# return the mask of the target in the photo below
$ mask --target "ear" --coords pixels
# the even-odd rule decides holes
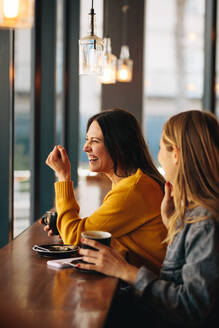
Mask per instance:
[[[176,166],[179,162],[179,150],[175,144],[173,147],[173,153],[172,151],[173,157],[173,162]]]

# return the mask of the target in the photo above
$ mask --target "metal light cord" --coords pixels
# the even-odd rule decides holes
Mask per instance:
[[[94,16],[95,14],[93,6],[93,0],[92,1],[92,6],[90,11],[91,19],[91,32],[90,30],[91,35],[94,35]]]
[[[127,13],[129,9],[130,5],[129,7],[129,4],[125,4],[122,6],[123,20],[123,44],[125,45],[127,42]]]
[[[105,0],[104,16],[105,20],[106,20],[105,27],[105,34],[106,38],[109,38],[109,18],[108,12],[109,8],[108,10],[109,5],[108,7],[108,1],[110,0]]]

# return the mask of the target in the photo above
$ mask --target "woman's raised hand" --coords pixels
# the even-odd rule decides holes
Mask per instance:
[[[47,165],[54,170],[58,177],[59,181],[70,181],[71,179],[71,165],[66,152],[65,148],[60,145],[56,146],[55,146],[48,156],[46,162]]]
[[[82,243],[88,245],[97,249],[98,251],[93,250],[89,249],[85,249],[81,248],[79,252],[83,257],[84,261],[90,264],[79,263],[78,266],[83,269],[94,270],[105,274],[111,276],[119,278],[129,283],[134,284],[136,280],[138,269],[127,262],[115,249],[101,244],[96,241],[82,238]]]
[[[162,220],[165,226],[168,227],[168,221],[171,215],[173,214],[174,210],[174,203],[172,195],[172,188],[173,188],[171,183],[170,182],[166,182],[165,185],[165,194],[161,204],[161,212]]]

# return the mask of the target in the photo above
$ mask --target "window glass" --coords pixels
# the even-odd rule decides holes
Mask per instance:
[[[204,16],[205,0],[147,0],[145,3],[145,35],[144,96],[144,129],[151,153],[158,165],[157,159],[160,138],[163,124],[173,114],[183,111],[193,109],[202,109],[203,83],[204,43]]]
[[[30,94],[31,68],[31,29],[25,30],[15,30],[15,76],[14,97],[15,119],[14,150],[14,229],[14,237],[15,237],[30,225],[29,216],[30,218],[30,116],[31,98]]]
[[[101,85],[98,76],[79,75],[79,83],[80,93],[79,97],[80,109],[80,143],[79,174],[87,174],[87,170],[88,164],[87,155],[83,151],[83,146],[85,141],[86,129],[86,125],[89,117],[101,110]],[[80,39],[88,34],[88,15],[90,11],[91,7],[91,2],[84,0],[80,0]],[[96,34],[100,37],[102,37],[103,31],[103,0],[99,0],[94,2],[94,8],[96,15]]]
[[[80,216],[83,217],[89,215],[99,206],[100,200],[100,188],[96,185],[96,181],[90,184],[86,183],[87,176],[92,174],[91,173],[88,168],[88,159],[86,154],[83,150],[86,134],[86,127],[89,117],[101,110],[101,84],[97,76],[79,75],[79,119],[80,125],[79,129],[80,133],[79,138],[79,156],[78,179],[78,183],[77,196],[80,200],[80,205],[86,204],[86,206],[81,206],[80,211]],[[86,0],[80,0],[80,39],[88,34],[88,17],[91,7],[91,2]],[[103,0],[94,1],[94,10],[96,14],[96,34],[98,37],[102,37],[103,31]],[[87,196],[89,193],[89,203],[87,200]],[[84,191],[86,187],[87,192],[85,195]]]
[[[30,91],[31,85],[31,30],[28,29],[15,30],[15,88],[14,92],[15,98],[15,127],[14,150],[15,154],[14,159],[14,218],[14,237],[15,237],[29,226],[30,222],[30,122],[31,100],[31,95]],[[59,0],[57,3],[57,9],[56,40],[56,144],[62,144],[63,110],[63,27],[63,0]]]

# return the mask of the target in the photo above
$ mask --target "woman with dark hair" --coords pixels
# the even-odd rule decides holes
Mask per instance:
[[[153,162],[139,125],[137,121],[132,114],[120,109],[115,109],[111,110],[108,110],[97,114],[88,119],[87,132],[92,122],[97,121],[102,131],[104,138],[104,144],[114,164],[114,173],[118,176],[117,168],[120,167],[125,175],[123,177],[133,174],[139,168],[146,174],[157,181],[163,189],[164,184],[164,180],[158,171]]]
[[[112,188],[105,197],[101,206],[90,216],[82,219],[79,216],[79,206],[75,198],[69,160],[65,150],[62,146],[55,146],[53,150],[49,155],[46,162],[57,174],[59,182],[55,182],[56,200],[56,206],[58,214],[57,227],[61,237],[66,244],[79,244],[81,232],[91,230],[102,230],[111,232],[115,240],[112,244],[124,255],[128,256],[129,262],[138,266],[146,262],[154,272],[158,272],[165,254],[165,245],[161,243],[166,235],[166,230],[161,220],[160,211],[160,206],[163,196],[163,188],[164,180],[153,163],[142,134],[139,124],[132,114],[120,109],[113,109],[104,111],[91,117],[88,121],[86,139],[84,150],[87,154],[91,171],[104,173],[112,182]],[[44,230],[52,234],[47,225]]]

